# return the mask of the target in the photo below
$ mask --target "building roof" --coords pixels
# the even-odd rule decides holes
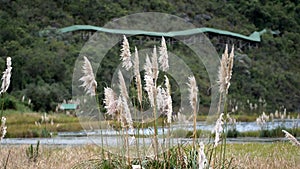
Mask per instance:
[[[63,103],[60,105],[60,109],[63,110],[73,110],[77,109],[77,104],[71,104]]]

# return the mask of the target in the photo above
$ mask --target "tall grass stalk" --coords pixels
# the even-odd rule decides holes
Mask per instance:
[[[227,117],[228,113],[227,106],[228,106],[227,101],[228,90],[230,85],[230,81],[232,76],[232,72],[234,57],[234,46],[232,46],[232,49],[230,54],[227,60],[227,88],[224,95],[224,111],[225,119],[224,121],[225,125],[223,138],[224,142],[224,144],[222,144],[223,148],[223,153],[222,157],[223,161],[222,160],[222,165],[223,169],[225,167],[226,153],[226,149],[227,131]]]
[[[91,97],[95,97],[97,103],[99,102],[98,95],[96,91],[97,87],[97,82],[94,75],[92,66],[89,60],[85,55],[84,57],[83,56],[84,60],[82,67],[82,73],[83,73],[82,77],[78,80],[83,82],[81,86],[80,84],[80,87],[83,87],[87,95],[90,95]],[[101,141],[102,151],[102,157],[104,157],[104,146],[103,133],[101,123],[99,124],[100,128]],[[99,118],[100,120],[101,115],[102,117],[99,106],[98,108],[97,106],[99,114]]]
[[[167,122],[168,128],[167,132],[168,130],[167,138],[168,150],[167,157],[168,165],[168,169],[170,168],[170,152],[171,144],[170,146],[171,133],[170,129],[172,121],[172,114],[173,110],[172,105],[171,90],[171,86],[168,78],[165,74],[165,83],[167,95],[166,106],[168,107],[167,112]],[[165,44],[164,37],[162,41],[162,46],[166,45]]]
[[[224,126],[223,132],[223,136],[222,143],[223,141],[221,149],[223,149],[223,155],[222,153],[221,159],[223,159],[222,164],[222,168],[225,168],[224,164],[225,166],[226,154],[226,148],[227,132],[227,112],[228,114],[227,107],[227,98],[225,95],[224,101],[225,99],[224,104],[225,104],[224,107],[224,116],[225,114],[224,122],[225,128]]]
[[[217,158],[216,146],[217,147],[219,140],[219,136],[222,139],[221,144],[219,155],[219,166],[222,168],[226,168],[226,148],[227,142],[226,144],[227,134],[227,121],[228,121],[227,117],[228,113],[227,108],[227,99],[228,91],[232,74],[233,63],[234,57],[234,48],[233,46],[231,52],[228,56],[228,46],[227,44],[224,52],[220,61],[220,65],[218,74],[218,78],[217,83],[219,87],[219,101],[217,109],[217,113],[219,116],[218,121],[217,119],[216,125],[213,131],[215,134],[214,148],[212,148],[209,161],[208,164],[210,167],[213,157],[213,168],[216,164]],[[222,104],[222,100],[224,100],[223,105],[224,110],[222,114],[221,110]],[[230,161],[227,166],[228,168],[231,163]],[[224,127],[221,126],[224,125]],[[224,118],[222,117],[225,116]]]
[[[158,159],[158,145],[159,147],[158,139],[158,135],[157,118],[157,98],[157,81],[159,72],[158,70],[157,53],[156,46],[154,46],[151,60],[152,62],[153,77],[154,83],[153,90],[153,94],[154,102],[153,109],[154,127],[154,146],[156,159]]]
[[[198,89],[195,78],[194,76],[190,76],[189,78],[188,76],[188,83],[190,95],[189,96],[190,105],[191,105],[193,113],[193,147],[195,150],[196,146],[195,148],[195,143],[197,136],[196,124],[197,112],[198,95]]]
[[[4,117],[3,116],[4,110],[4,95],[6,93],[3,93],[2,95],[1,93],[1,98],[2,102],[1,107],[1,111],[0,118]],[[2,124],[0,121],[0,126]]]
[[[146,62],[144,66],[145,74],[144,79],[146,84],[145,85],[145,90],[147,91],[150,104],[152,108],[153,119],[154,125],[153,123],[154,130],[153,141],[153,145],[155,156],[156,160],[157,159],[158,153],[158,140],[157,136],[158,134],[156,114],[157,114],[157,100],[156,102],[157,94],[157,86],[156,84],[159,71],[158,70],[157,55],[156,51],[156,47],[154,45],[151,61],[148,55],[146,57]]]
[[[140,73],[139,62],[139,57],[137,47],[135,47],[135,51],[134,60],[133,65],[134,63],[134,69],[135,83],[137,91],[137,95],[139,104],[140,112],[141,113],[143,112],[142,101],[143,96],[142,93],[142,85]],[[139,145],[140,136],[139,138],[140,128],[140,126],[139,125],[137,129],[138,137],[138,138],[136,142],[136,146],[139,160],[140,165],[141,163],[141,159]],[[143,123],[144,125],[143,119],[143,115],[142,117],[142,126],[141,126],[143,131],[143,135],[144,137]],[[145,145],[145,139],[143,136],[143,148]],[[145,157],[145,153],[144,151],[144,155]]]
[[[232,72],[234,56],[234,46],[232,46],[232,48],[231,52],[228,57],[228,45],[226,45],[226,47],[220,63],[218,84],[219,84],[220,98],[224,98],[224,123],[225,127],[223,128],[222,141],[220,153],[220,159],[222,168],[225,168],[226,158],[226,149],[227,131],[227,112],[228,114],[227,107],[227,100],[228,90],[230,86],[230,81],[232,76]],[[220,110],[220,107],[217,109]]]
[[[3,167],[5,169],[7,168],[7,166],[10,156],[11,150],[9,150],[9,151],[4,164]]]
[[[130,147],[129,140],[129,136],[128,131],[130,130],[134,132],[134,130],[132,118],[130,110],[128,103],[129,95],[127,91],[127,89],[124,78],[121,71],[118,72],[119,84],[120,93],[122,107],[120,115],[121,115],[121,125],[123,132],[125,129],[125,147],[127,155],[127,160],[130,165],[130,151],[129,145]]]
[[[0,119],[0,141],[5,137],[7,130],[7,126],[5,125],[6,119],[7,118],[3,117],[4,107],[4,95],[9,87],[10,83],[10,81],[12,68],[11,64],[12,66],[11,58],[9,57],[7,57],[6,61],[6,65],[7,67],[5,71],[4,70],[3,75],[1,79],[2,81],[1,90],[0,92],[2,100],[1,110],[0,117],[1,121]]]
[[[155,158],[158,159],[158,136],[157,138],[158,133],[157,120],[157,115],[156,117],[157,112],[157,108],[156,107],[157,103],[156,99],[154,99],[153,115],[154,121],[154,125],[153,123],[154,127],[154,148]],[[153,92],[153,93],[154,98],[158,97],[157,96],[157,92],[156,87]]]

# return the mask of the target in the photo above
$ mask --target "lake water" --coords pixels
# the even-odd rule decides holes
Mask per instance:
[[[77,132],[62,132],[58,133],[58,136],[62,137],[79,136],[89,136],[104,135],[111,136],[116,135],[120,135],[120,132],[112,129],[105,129],[103,130],[93,130]],[[279,120],[275,120],[274,122],[268,122],[263,126],[266,128],[270,130],[278,127],[293,128],[293,127],[298,128],[298,127],[300,123],[300,119],[295,119],[293,120],[285,120],[284,122]],[[254,122],[239,122],[235,124],[237,131],[241,132],[252,131],[256,131],[261,130],[261,127]],[[171,126],[171,130],[184,129],[182,130],[191,131],[193,130],[193,124],[191,123],[181,124],[173,123]],[[146,135],[150,135],[154,133],[154,129],[152,128],[148,128],[144,129],[141,129],[133,131],[129,131],[128,135],[129,134],[134,134],[138,135],[138,132],[141,136],[142,134]],[[204,130],[209,131],[213,130],[215,124],[208,124],[205,122],[197,122],[197,130]],[[159,127],[158,130],[158,135],[169,132],[168,131],[167,127],[163,129]],[[227,127],[230,128],[230,126]]]
[[[1,141],[2,145],[11,144],[15,145],[28,144],[36,144],[38,140],[44,145],[77,145],[96,144],[101,145],[101,140],[100,135],[104,136],[104,142],[108,143],[112,145],[118,145],[118,141],[120,140],[120,132],[116,131],[112,129],[106,129],[104,130],[83,131],[77,132],[59,132],[58,135],[52,138],[6,138]],[[227,138],[228,142],[261,142],[265,143],[270,142],[286,140],[285,138]],[[295,120],[285,120],[285,122],[277,121],[267,123],[266,126],[269,129],[273,129],[279,126],[283,126],[287,128],[297,127],[300,122],[300,118]],[[250,131],[256,131],[262,129],[254,122],[238,122],[236,125],[236,129],[241,132]],[[171,127],[172,131],[179,129],[189,130],[192,131],[194,126],[191,124],[178,124],[174,123]],[[213,124],[207,124],[204,122],[197,122],[197,129],[206,130],[212,130],[214,126]],[[146,135],[150,135],[154,133],[152,128],[147,128],[147,129],[136,131],[129,131],[129,134],[138,133]],[[182,138],[172,138],[172,142],[176,144],[177,143],[189,142],[192,139]],[[161,135],[168,132],[167,129],[158,128],[158,134]],[[145,138],[146,145],[151,143],[151,138]],[[161,142],[164,140],[160,137],[159,140]]]

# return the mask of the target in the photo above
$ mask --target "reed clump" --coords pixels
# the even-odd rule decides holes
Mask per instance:
[[[123,36],[120,58],[124,71],[118,70],[118,90],[108,87],[104,87],[104,107],[108,115],[115,125],[118,123],[122,132],[120,134],[123,139],[123,143],[124,152],[118,155],[126,157],[126,164],[131,165],[134,160],[129,158],[134,144],[138,150],[143,149],[145,145],[140,145],[139,140],[140,137],[135,133],[140,129],[139,127],[147,124],[142,121],[141,125],[134,125],[132,116],[137,113],[142,113],[143,105],[148,104],[152,113],[152,125],[153,132],[151,138],[151,144],[153,156],[145,159],[140,157],[142,152],[138,151],[138,165],[145,167],[150,164],[152,168],[173,168],[177,166],[188,168],[207,168],[211,167],[230,168],[232,159],[226,159],[226,140],[227,124],[231,118],[227,112],[227,105],[226,100],[232,74],[234,55],[234,47],[228,55],[228,46],[226,45],[225,51],[220,62],[218,81],[216,82],[219,87],[220,96],[218,111],[219,118],[217,120],[216,125],[212,133],[214,139],[213,143],[208,143],[206,147],[203,142],[199,142],[196,125],[198,112],[198,106],[199,102],[197,82],[194,76],[189,76],[187,86],[189,90],[189,100],[192,111],[193,126],[192,141],[192,145],[179,145],[175,148],[169,144],[171,136],[170,127],[173,121],[172,114],[173,110],[172,103],[171,85],[168,76],[164,74],[165,82],[163,85],[158,85],[160,71],[167,72],[169,68],[167,46],[163,36],[157,53],[157,48],[154,44],[151,54],[145,56],[144,77],[142,78],[140,73],[139,54],[137,47],[134,48],[134,56],[131,57],[130,45],[126,36]],[[96,87],[97,86],[92,72],[88,71],[92,69],[87,58],[84,56],[83,77],[79,80],[83,81],[82,87],[84,87],[87,94],[95,95]],[[131,99],[127,90],[129,86],[126,85],[123,73],[129,74],[133,74],[135,87],[137,92],[137,98],[138,104],[133,104],[140,107],[140,112],[136,112],[131,106]],[[159,142],[157,118],[163,114],[162,127],[167,129],[167,134],[163,143]],[[146,159],[147,165],[142,164]],[[223,107],[225,107],[224,112],[221,112]],[[224,106],[220,105],[224,102]],[[217,145],[221,145],[220,149]]]

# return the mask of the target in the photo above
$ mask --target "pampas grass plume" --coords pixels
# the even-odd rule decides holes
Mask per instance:
[[[84,75],[79,79],[79,80],[83,82],[83,84],[81,86],[82,88],[83,86],[87,94],[91,94],[89,95],[94,96],[96,95],[97,82],[96,82],[92,67],[90,61],[86,58],[88,57],[84,56],[84,63],[82,67],[82,71]]]
[[[1,119],[0,134],[1,132],[0,139],[1,141],[5,136],[7,132],[7,126],[5,126],[6,120],[5,116],[4,118],[3,116]]]
[[[225,114],[221,113],[218,119],[217,118],[216,124],[212,132],[213,133],[215,133],[215,137],[214,144],[215,148],[217,146],[220,140],[220,135],[223,129],[222,124],[223,126],[223,115]]]
[[[218,80],[217,82],[219,86],[219,92],[222,93],[228,94],[228,90],[230,85],[230,80],[231,80],[233,64],[234,56],[234,48],[233,46],[230,54],[228,58],[228,46],[226,43],[226,47],[224,53],[223,55],[222,53],[222,59],[221,57],[220,65],[218,73]]]
[[[162,37],[161,46],[159,48],[159,52],[160,56],[159,59],[160,67],[163,71],[167,71],[169,68],[168,57],[167,48],[166,44],[165,39],[166,38]]]
[[[118,72],[119,83],[120,83],[119,85],[121,96],[122,105],[123,109],[121,114],[122,118],[123,116],[125,120],[127,125],[128,125],[128,127],[133,129],[133,124],[131,115],[128,103],[129,96],[127,90],[125,82],[123,75],[121,71]]]
[[[104,107],[107,111],[107,114],[112,115],[116,112],[117,108],[117,104],[118,104],[117,100],[116,95],[112,89],[108,87],[107,87],[105,88],[104,89],[104,97],[105,95],[104,101],[103,101],[105,105]]]
[[[142,86],[140,73],[139,68],[139,60],[138,51],[136,47],[135,46],[135,51],[134,66],[134,73],[137,90],[138,98],[139,103],[142,104]]]
[[[199,146],[200,146],[198,149],[198,168],[200,169],[204,169],[206,167],[207,161],[206,156],[204,151],[204,147],[205,147],[203,142],[200,142]]]
[[[121,96],[127,99],[129,98],[129,96],[127,90],[127,89],[123,75],[121,71],[119,71],[118,74],[119,83],[119,87],[121,94]]]
[[[197,108],[197,103],[198,89],[195,78],[194,76],[192,76],[188,77],[189,84],[188,82],[189,91],[190,95],[189,96],[190,105],[191,105],[193,110],[196,110]]]
[[[127,71],[132,67],[131,56],[130,48],[129,43],[125,35],[123,35],[123,41],[121,50],[121,54],[120,54],[122,62],[122,67],[124,67]]]
[[[0,94],[5,93],[9,87],[10,83],[11,73],[12,68],[11,66],[12,62],[11,64],[11,58],[9,57],[7,57],[6,61],[7,67],[5,71],[4,70],[3,75],[1,79],[2,80],[2,84]]]
[[[157,80],[159,72],[158,68],[157,55],[157,51],[156,46],[154,46],[151,60],[152,64],[153,78],[155,80]]]
[[[165,76],[165,84],[166,88],[167,100],[166,99],[167,103],[167,123],[171,123],[172,121],[172,111],[173,113],[172,104],[171,89],[170,83],[168,78],[165,74],[164,78]]]
[[[145,86],[144,88],[146,91],[148,95],[149,100],[152,107],[154,106],[154,84],[153,77],[152,64],[148,55],[146,57],[146,62],[144,66],[145,73],[144,78],[145,82]]]
[[[290,142],[296,146],[300,147],[300,143],[295,137],[285,130],[283,130],[281,131],[285,133],[285,137],[290,140]]]

